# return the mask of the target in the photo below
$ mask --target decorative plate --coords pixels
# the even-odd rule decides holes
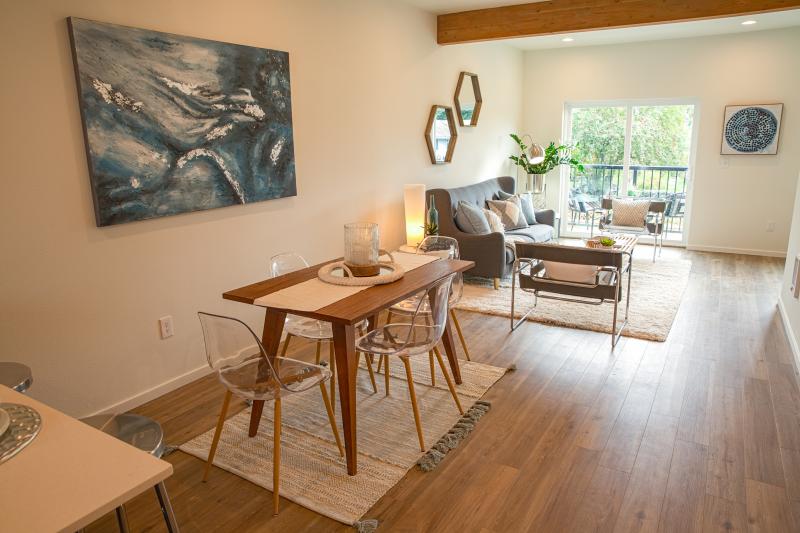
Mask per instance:
[[[776,154],[777,150],[783,104],[772,104],[768,105],[748,106],[726,106],[721,154]]]
[[[8,413],[4,409],[0,409],[0,436],[2,436],[8,428],[10,423],[10,417]]]
[[[344,261],[340,261],[327,264],[321,267],[318,272],[318,276],[321,281],[335,285],[350,286],[370,286],[390,283],[396,281],[404,276],[405,272],[404,268],[398,264],[393,262],[380,262],[380,274],[376,276],[362,277],[357,277],[352,275]]]
[[[41,417],[37,411],[29,406],[12,403],[1,403],[0,408],[10,417],[10,422],[6,431],[0,435],[0,463],[1,463],[11,458],[18,453],[31,442],[38,434],[41,428],[42,421]]]

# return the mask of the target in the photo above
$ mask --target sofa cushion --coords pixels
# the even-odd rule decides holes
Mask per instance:
[[[533,225],[538,223],[536,217],[535,212],[530,195],[512,195],[501,190],[497,193],[499,200],[507,200],[515,196],[519,197],[521,209],[526,220],[529,225]]]
[[[514,196],[506,200],[491,200],[487,201],[489,208],[499,216],[506,230],[510,230],[527,227],[528,225],[520,205],[520,199]]]
[[[492,233],[489,224],[483,212],[483,209],[470,203],[462,201],[458,205],[455,215],[455,223],[462,232],[473,234],[485,234]]]
[[[553,238],[553,229],[551,226],[544,224],[537,224],[529,227],[506,231],[506,235],[518,235],[537,243],[542,242],[547,242]]]
[[[645,221],[649,210],[650,204],[650,200],[622,200],[612,199],[612,217],[611,224],[615,226],[626,226],[642,228],[645,226]]]
[[[488,223],[490,228],[490,232],[495,232],[504,233],[505,229],[499,216],[494,212],[489,209],[483,209],[483,212]]]
[[[556,280],[588,284],[595,283],[598,270],[598,267],[594,265],[589,265],[566,263],[550,261],[543,261],[545,268],[545,277]]]

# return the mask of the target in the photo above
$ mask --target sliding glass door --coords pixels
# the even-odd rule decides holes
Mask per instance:
[[[562,234],[566,236],[583,236],[597,230],[602,197],[657,198],[667,201],[665,241],[684,242],[686,233],[686,208],[688,200],[695,107],[693,103],[672,102],[668,103],[614,102],[609,104],[586,103],[574,103],[566,105],[563,137],[576,146],[575,155],[584,163],[585,171],[562,169]]]

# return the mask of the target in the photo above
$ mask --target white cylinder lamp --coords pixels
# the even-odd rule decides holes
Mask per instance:
[[[404,203],[407,246],[416,248],[424,238],[425,210],[426,195],[425,197],[426,188],[424,184],[408,184],[404,186]]]

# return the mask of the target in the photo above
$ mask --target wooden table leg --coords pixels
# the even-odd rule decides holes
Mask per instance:
[[[450,365],[453,378],[456,384],[462,384],[462,378],[454,342],[452,327],[452,320],[447,312],[446,317],[446,325],[441,340],[443,345]],[[434,310],[436,293],[439,289],[435,287],[428,291],[428,296],[432,310]]]
[[[370,315],[367,320],[368,320],[368,327],[370,331],[375,330],[378,322],[378,314],[373,314],[375,315]]]
[[[277,356],[280,341],[286,316],[286,312],[280,312],[269,307],[266,311],[264,325],[262,335],[262,342],[267,354],[271,359]],[[254,400],[252,406],[249,430],[249,436],[253,438],[257,434],[264,405],[264,400]]]
[[[462,379],[459,362],[455,348],[452,330],[452,320],[448,315],[448,318],[442,338],[442,342],[450,365],[454,381],[458,384],[462,384]]]
[[[356,377],[358,360],[355,349],[355,337],[353,325],[332,324],[334,345],[340,393],[340,403],[345,445],[345,454],[347,465],[348,475],[356,475],[357,471]]]

